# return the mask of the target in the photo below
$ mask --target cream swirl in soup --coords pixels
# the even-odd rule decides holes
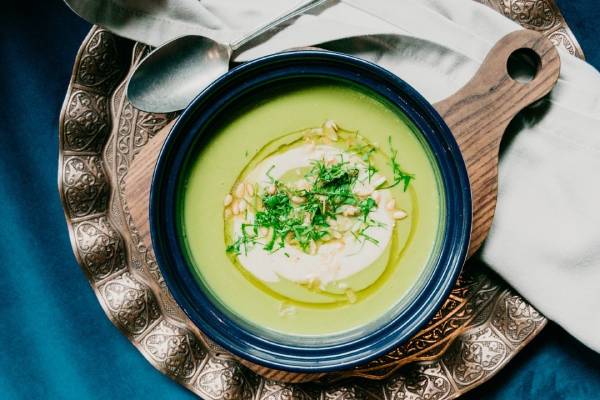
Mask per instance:
[[[396,168],[394,182],[390,182],[372,163],[372,157],[377,148],[355,133],[341,131],[333,121],[326,121],[321,128],[307,129],[302,140],[282,146],[245,171],[224,200],[226,220],[232,231],[231,244],[228,249],[236,258],[237,263],[256,278],[287,297],[306,302],[306,295],[289,289],[292,283],[314,292],[311,302],[332,302],[340,300],[327,294],[346,294],[349,301],[353,301],[354,294],[373,284],[383,273],[391,255],[390,250],[396,224],[409,215],[397,205],[390,188],[401,183],[407,186],[412,177],[400,170],[394,159],[389,168]],[[282,286],[277,284],[283,281],[289,284]],[[361,279],[350,279],[360,275]]]

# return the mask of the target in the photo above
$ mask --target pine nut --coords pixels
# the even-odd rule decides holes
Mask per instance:
[[[354,216],[358,214],[358,208],[354,206],[348,206],[344,209],[343,214],[345,217]]]
[[[297,196],[292,196],[291,201],[297,204],[301,204],[305,202],[305,199],[303,197]]]
[[[357,301],[357,297],[354,291],[350,289],[347,289],[345,293],[347,297],[349,302],[351,303],[355,303]]]
[[[307,213],[304,215],[304,219],[303,221],[304,225],[310,226],[312,221],[311,214]]]
[[[372,185],[375,189],[376,188],[383,184],[386,180],[387,180],[385,176],[382,176],[378,178],[372,183]]]
[[[393,199],[389,201],[388,202],[386,205],[386,209],[390,211],[394,210],[395,206],[395,200]]]
[[[313,241],[311,241],[309,245],[309,251],[310,255],[315,255],[317,252],[317,246],[315,242]]]
[[[393,218],[397,220],[403,219],[408,216],[406,212],[402,210],[398,210],[393,213]]]
[[[366,197],[370,196],[373,192],[373,189],[368,187],[357,191],[354,193],[359,197]]]
[[[243,183],[240,183],[237,187],[235,191],[235,195],[237,198],[241,198],[244,196],[245,186]]]
[[[381,199],[381,193],[377,191],[375,191],[371,196],[376,203],[378,204]]]
[[[332,120],[326,120],[323,124],[323,128],[328,129],[330,129],[336,132],[337,132],[339,128],[336,123]]]
[[[295,307],[284,302],[283,301],[280,305],[279,310],[279,314],[282,318],[283,317],[290,315],[294,315],[296,313],[296,309]]]

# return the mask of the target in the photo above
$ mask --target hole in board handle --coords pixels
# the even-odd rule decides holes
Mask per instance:
[[[527,48],[520,48],[511,53],[507,61],[507,71],[510,77],[514,80],[521,83],[527,83],[532,81],[536,76],[541,66],[541,60],[539,55],[534,50]]]

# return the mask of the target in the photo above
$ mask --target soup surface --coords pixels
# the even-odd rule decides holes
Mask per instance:
[[[187,256],[197,278],[207,287],[215,301],[249,325],[274,333],[298,336],[335,335],[355,329],[365,329],[410,297],[412,289],[427,278],[436,250],[443,210],[437,168],[415,128],[398,109],[363,89],[336,83],[316,83],[301,87],[287,87],[264,94],[253,106],[241,109],[219,122],[191,160],[180,193],[180,225]]]

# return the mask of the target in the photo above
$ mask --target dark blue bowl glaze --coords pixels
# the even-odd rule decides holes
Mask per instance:
[[[391,350],[411,337],[432,318],[447,297],[456,280],[465,260],[470,238],[472,211],[470,188],[466,169],[458,146],[448,127],[432,106],[414,89],[394,74],[372,63],[344,54],[320,51],[294,51],[265,57],[239,66],[217,80],[206,89],[188,106],[172,129],[161,151],[152,182],[150,206],[150,224],[152,241],[159,266],[173,296],[192,321],[211,339],[229,351],[252,362],[271,368],[296,372],[314,373],[344,370],[363,364]],[[237,101],[253,102],[253,90],[293,81],[314,79],[343,81],[366,88],[384,98],[400,109],[421,132],[437,162],[444,191],[446,210],[443,223],[446,229],[440,239],[438,260],[423,286],[401,312],[389,322],[360,337],[330,345],[303,345],[284,343],[255,334],[213,302],[195,278],[184,256],[178,225],[178,192],[186,161],[199,145],[203,129],[213,123],[221,111]]]

